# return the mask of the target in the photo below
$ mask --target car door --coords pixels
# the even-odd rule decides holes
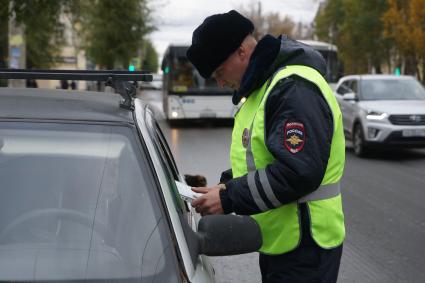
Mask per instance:
[[[185,201],[181,198],[177,191],[175,186],[172,182],[177,181],[184,182],[181,174],[180,174],[175,161],[173,155],[163,134],[162,131],[154,117],[153,112],[147,107],[145,110],[145,122],[153,142],[156,146],[160,157],[170,181],[169,189],[173,191],[175,207],[177,208],[175,212],[180,220],[182,232],[180,234],[176,229],[176,233],[179,233],[178,239],[185,239],[184,245],[187,245],[189,254],[188,255],[191,259],[194,270],[194,274],[187,274],[192,282],[214,282],[214,270],[207,257],[198,255],[198,248],[197,243],[193,241],[191,230],[196,231],[197,225],[199,215],[195,213],[194,209]],[[183,244],[180,241],[179,245]]]
[[[343,120],[344,130],[345,134],[349,133],[350,129],[350,122],[349,124],[350,119],[348,111],[350,107],[350,102],[344,99],[344,95],[351,92],[351,90],[349,86],[351,84],[351,80],[346,80],[341,82],[338,86],[336,90],[336,97],[339,104],[343,116]]]
[[[160,150],[160,154],[168,170],[174,181],[184,182],[184,178],[180,173],[172,153],[162,131],[154,117],[153,113],[148,109],[146,114],[150,116],[147,120],[148,128],[150,128],[154,141],[158,146]],[[187,221],[190,227],[195,230],[196,229],[195,220],[195,212],[187,202],[183,200],[181,207],[182,213]]]
[[[349,81],[348,86],[349,92],[345,94],[346,97],[348,93],[352,93],[355,95],[355,99],[345,100],[345,112],[346,118],[345,116],[346,122],[345,120],[346,129],[347,133],[349,133],[351,138],[354,122],[355,122],[357,115],[358,110],[357,112],[358,105],[357,107],[358,95],[358,81],[357,79],[353,79]]]

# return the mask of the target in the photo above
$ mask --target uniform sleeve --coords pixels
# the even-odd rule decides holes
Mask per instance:
[[[265,107],[265,141],[268,149],[275,159],[274,163],[268,165],[267,167],[238,178],[232,179],[226,183],[227,190],[220,192],[224,213],[234,212],[238,214],[247,215],[255,214],[293,202],[317,189],[320,185],[325,173],[329,157],[333,131],[333,125],[332,112],[318,88],[310,82],[296,76],[293,76],[282,80],[276,84],[267,99]]]

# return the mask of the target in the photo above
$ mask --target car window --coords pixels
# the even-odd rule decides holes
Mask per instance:
[[[351,92],[351,90],[349,86],[349,85],[351,81],[349,80],[344,81],[339,87],[338,87],[336,92],[340,95],[343,95],[347,93]]]
[[[356,94],[358,93],[358,81],[356,80],[352,80],[350,84],[349,83],[349,88],[351,91],[349,92],[352,92]]]
[[[156,278],[162,278],[162,282],[179,282],[179,274],[171,240],[155,186],[153,175],[134,129],[126,126],[41,123],[0,122],[0,262],[0,281],[70,281],[74,282],[101,279],[110,282],[131,282],[150,281]]]
[[[147,108],[145,115],[146,123],[157,150],[158,155],[162,161],[165,172],[168,176],[169,189],[174,197],[174,201],[178,209],[177,211],[183,230],[191,256],[194,266],[198,255],[198,251],[197,242],[192,239],[194,227],[192,212],[189,208],[187,202],[183,201],[178,192],[174,181],[181,181],[179,173],[174,158],[166,140],[159,126],[154,118],[153,113]]]
[[[149,131],[150,137],[153,140],[157,155],[160,159],[165,172],[167,174],[169,187],[174,197],[174,201],[180,212],[186,211],[184,204],[178,193],[175,183],[176,180],[179,180],[179,175],[176,164],[169,149],[168,145],[163,137],[162,133],[157,124],[152,112],[146,107],[145,116],[146,125]]]
[[[366,100],[425,100],[425,89],[417,80],[413,79],[372,79],[362,80],[361,93],[363,99]]]

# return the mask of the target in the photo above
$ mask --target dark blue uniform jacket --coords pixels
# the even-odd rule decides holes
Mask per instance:
[[[275,162],[265,168],[270,185],[277,199],[283,204],[293,202],[317,189],[320,185],[325,173],[330,153],[330,149],[333,130],[333,120],[331,111],[319,89],[313,84],[298,76],[291,76],[280,81],[275,85],[267,99],[265,107],[265,140],[267,148],[275,158]],[[246,97],[254,90],[260,87],[279,69],[287,65],[305,65],[318,70],[324,77],[326,72],[326,65],[322,55],[306,45],[283,36],[277,38],[267,35],[259,41],[252,55],[246,72],[243,77],[240,89],[233,97],[233,103],[237,104],[242,97]],[[262,212],[253,199],[248,186],[246,175],[238,178],[232,178],[231,169],[222,173],[221,182],[226,184],[227,189],[219,192],[225,214],[233,212],[244,215],[249,215]],[[292,151],[285,139],[288,123],[295,123],[303,126],[303,147]],[[255,178],[259,193],[268,208],[275,208],[265,194],[257,172]]]

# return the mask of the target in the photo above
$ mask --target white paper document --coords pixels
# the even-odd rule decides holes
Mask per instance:
[[[191,190],[191,187],[181,182],[175,180],[179,193],[183,199],[189,202],[193,201],[193,200],[202,195],[201,193],[197,193]]]

